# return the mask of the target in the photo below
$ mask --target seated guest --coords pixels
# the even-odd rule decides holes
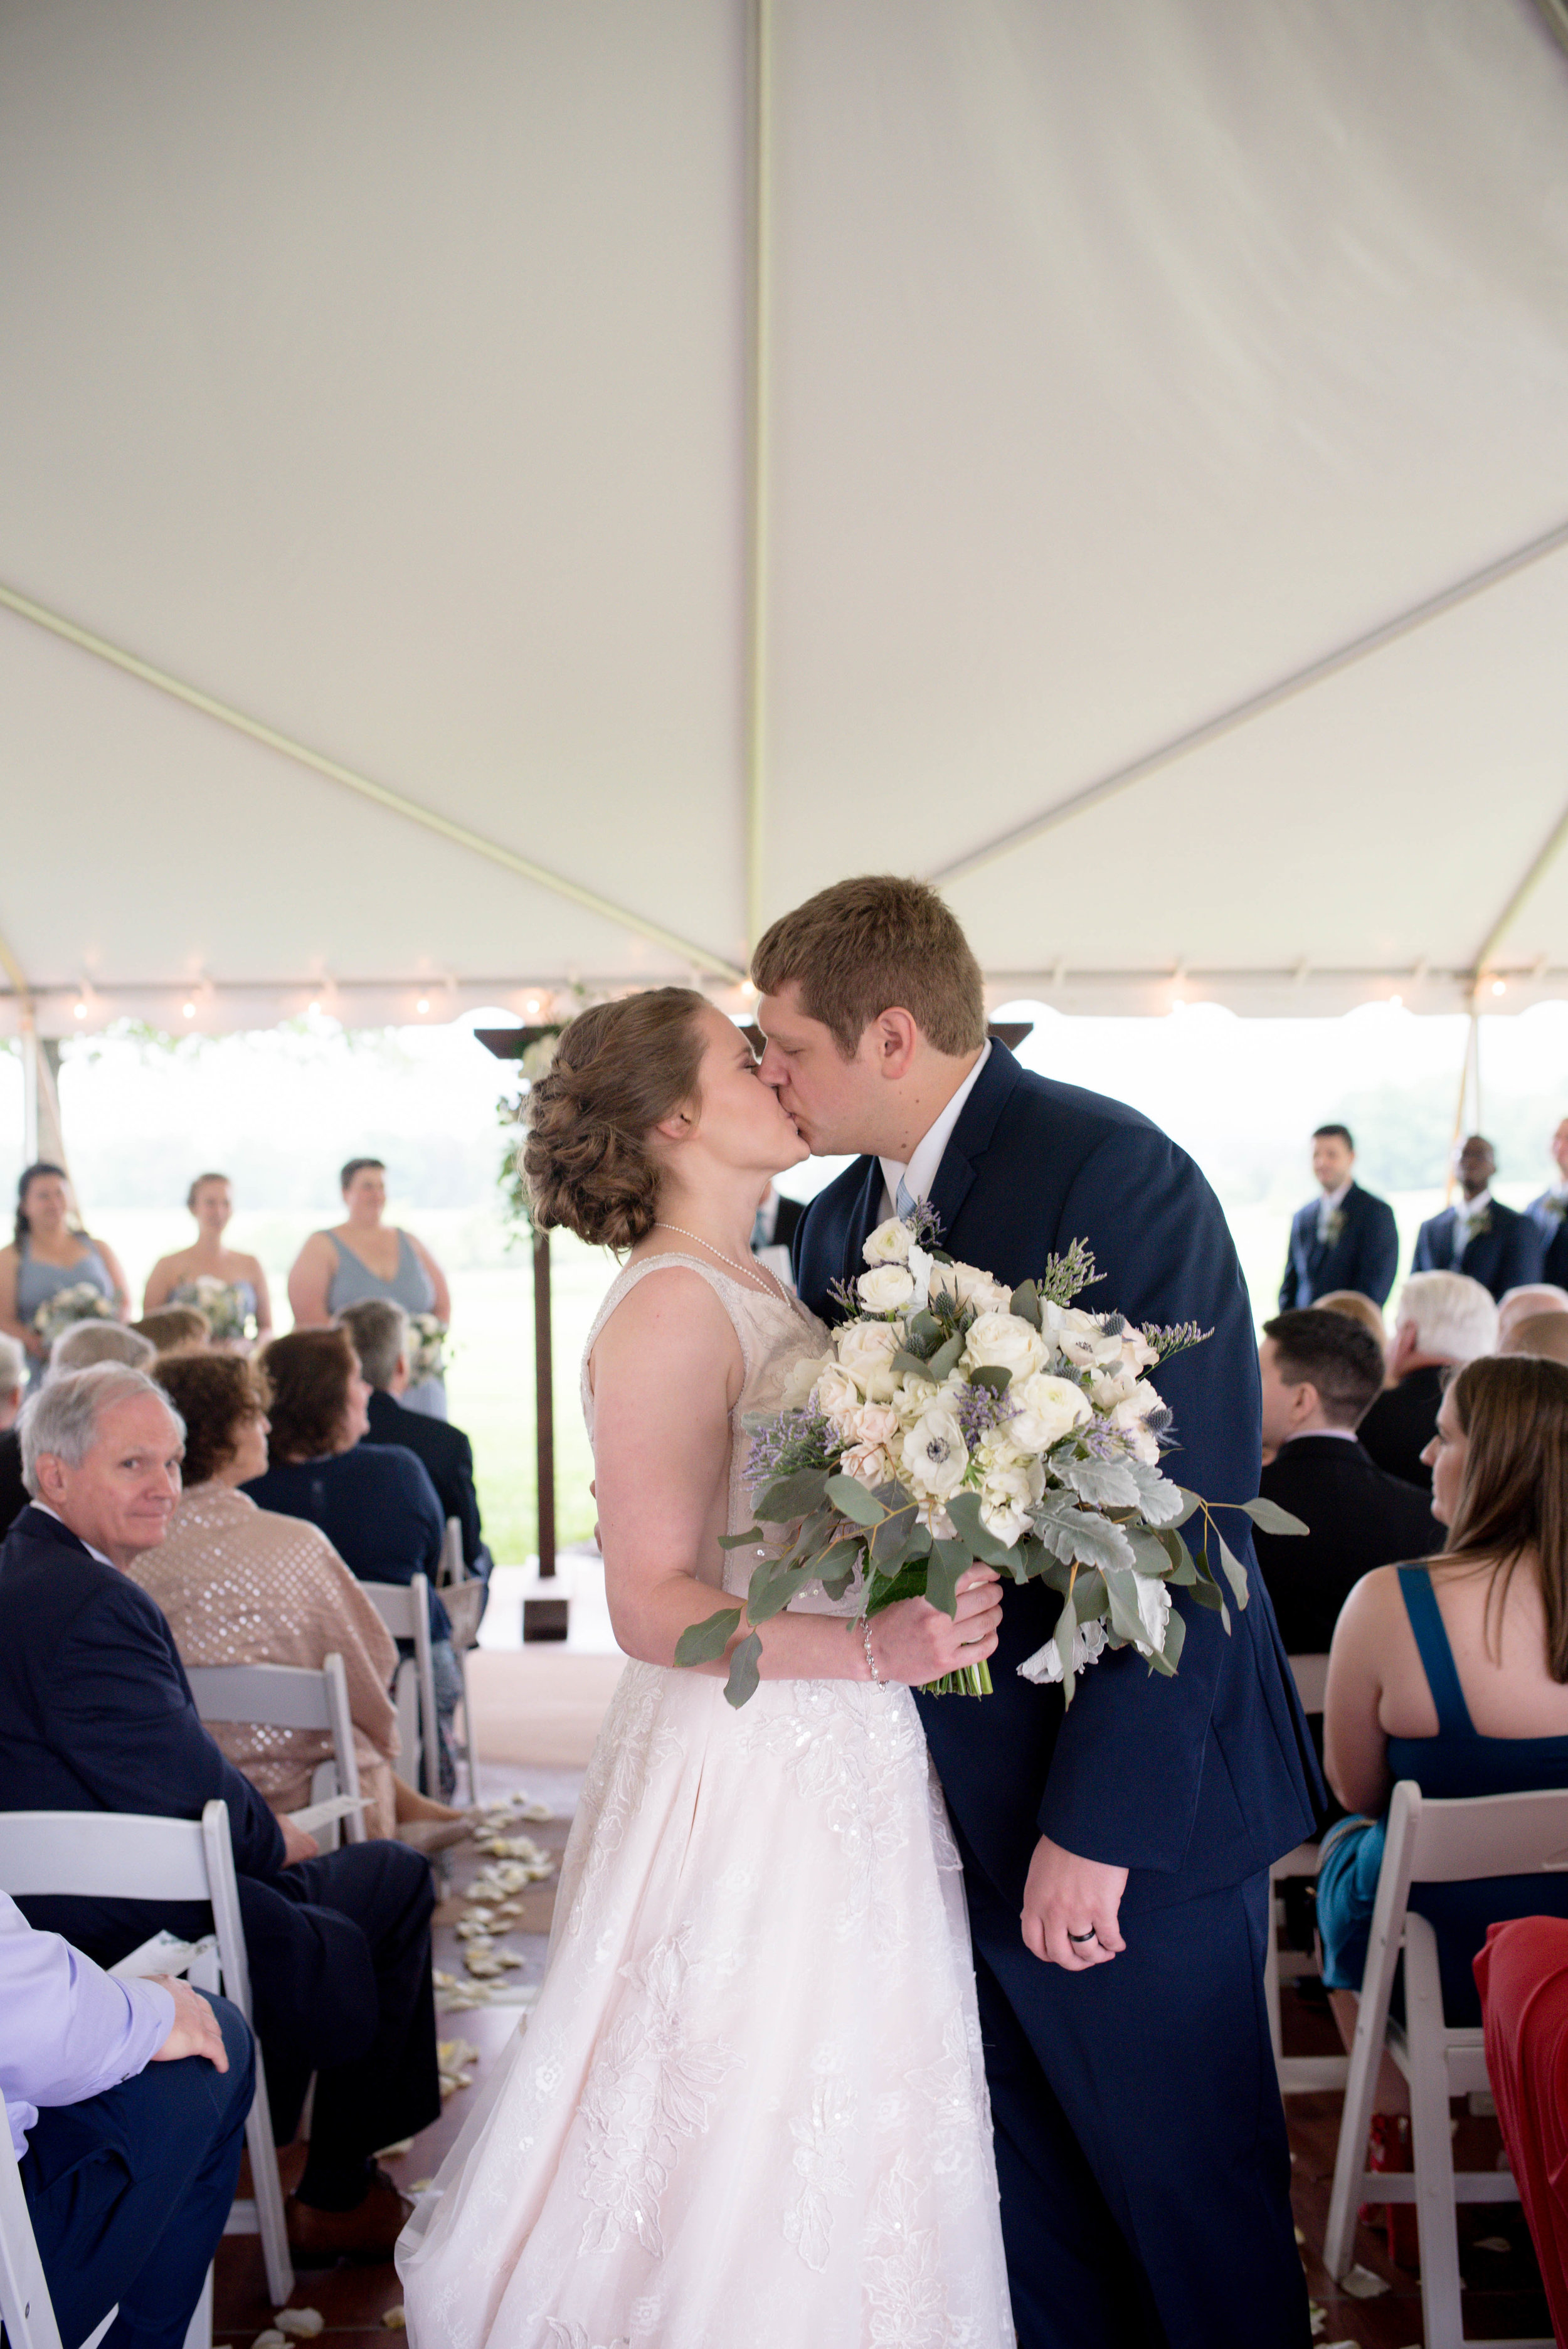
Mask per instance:
[[[1279,1295],[1280,1310],[1311,1307],[1329,1289],[1351,1289],[1366,1294],[1380,1308],[1387,1299],[1398,1269],[1398,1240],[1393,1210],[1384,1200],[1362,1189],[1354,1180],[1355,1149],[1349,1128],[1331,1123],[1314,1131],[1311,1163],[1321,1194],[1298,1210],[1293,1221],[1287,1263]]]
[[[460,1523],[464,1562],[469,1573],[488,1576],[490,1559],[483,1546],[470,1442],[467,1434],[446,1421],[405,1409],[399,1400],[408,1385],[407,1317],[401,1306],[388,1299],[366,1299],[344,1308],[335,1319],[347,1332],[371,1391],[367,1406],[369,1444],[403,1445],[424,1462],[446,1516]]]
[[[1546,1282],[1524,1284],[1505,1293],[1499,1303],[1497,1351],[1509,1351],[1509,1340],[1514,1329],[1523,1320],[1541,1314],[1568,1311],[1568,1290]]]
[[[1507,1342],[1501,1343],[1497,1350],[1501,1355],[1535,1357],[1552,1360],[1568,1365],[1568,1311],[1549,1311],[1528,1317],[1515,1323]]]
[[[397,1663],[397,1648],[377,1612],[322,1533],[308,1522],[262,1511],[238,1486],[266,1470],[269,1425],[260,1372],[241,1356],[211,1352],[160,1359],[154,1375],[185,1423],[183,1488],[164,1540],[132,1561],[129,1573],[159,1604],[185,1667],[270,1663],[320,1671],[327,1653],[343,1660],[368,1833],[388,1836],[446,1821],[450,1830],[438,1839],[424,1832],[403,1835],[427,1851],[468,1832],[458,1815],[427,1800],[395,1776],[398,1738],[389,1688]],[[308,1805],[313,1772],[332,1754],[326,1733],[255,1724],[210,1723],[215,1742],[281,1815]]]
[[[174,1305],[146,1314],[130,1327],[139,1334],[146,1338],[158,1354],[166,1355],[207,1350],[210,1345],[210,1330],[205,1316],[194,1306]]]
[[[1323,1842],[1316,1902],[1326,1981],[1348,2046],[1374,1909],[1389,1795],[1396,1782],[1409,1778],[1434,1799],[1568,1786],[1568,1370],[1547,1361],[1491,1357],[1470,1362],[1446,1390],[1430,1453],[1434,1516],[1449,1528],[1446,1548],[1428,1564],[1383,1567],[1361,1580],[1345,1605],[1332,1644],[1325,1713],[1326,1775],[1353,1816],[1331,1830]],[[1568,1914],[1568,1878],[1538,1875],[1412,1888],[1409,1906],[1434,1925],[1447,2017],[1457,2025],[1480,2020],[1472,1965],[1491,1923],[1524,1913]]]
[[[95,1319],[70,1324],[57,1339],[50,1350],[45,1377],[77,1372],[108,1361],[141,1369],[150,1364],[158,1351],[151,1340],[123,1324]]]
[[[26,1490],[21,1482],[20,1443],[14,1425],[24,1396],[27,1371],[26,1359],[20,1341],[0,1333],[0,1536],[26,1504]]]
[[[1557,1171],[1547,1189],[1530,1203],[1526,1212],[1536,1228],[1542,1247],[1542,1277],[1546,1281],[1568,1287],[1568,1118],[1560,1123],[1552,1138],[1551,1152]]]
[[[1494,1348],[1498,1313],[1490,1294],[1477,1282],[1454,1272],[1409,1275],[1401,1290],[1388,1361],[1389,1384],[1367,1411],[1358,1431],[1360,1442],[1377,1465],[1429,1493],[1430,1482],[1423,1455],[1435,1432],[1445,1374]]]
[[[1371,1332],[1381,1349],[1387,1349],[1387,1332],[1381,1308],[1368,1296],[1353,1289],[1327,1290],[1314,1301],[1316,1309],[1336,1312],[1356,1320]]]
[[[1284,1313],[1266,1322],[1260,1352],[1264,1443],[1274,1454],[1263,1472],[1260,1491],[1308,1526],[1305,1537],[1254,1533],[1258,1559],[1288,1654],[1326,1653],[1342,1605],[1359,1578],[1375,1568],[1430,1555],[1442,1547],[1442,1532],[1420,1492],[1376,1465],[1357,1439],[1356,1428],[1382,1388],[1385,1361],[1370,1331],[1345,1315],[1311,1309]]]
[[[316,1524],[351,1572],[363,1581],[409,1584],[416,1573],[425,1573],[431,1586],[429,1601],[437,1702],[443,1729],[438,1785],[429,1790],[446,1796],[455,1788],[455,1760],[449,1749],[449,1725],[461,1695],[461,1681],[450,1642],[450,1624],[435,1588],[445,1537],[445,1514],[422,1462],[399,1445],[365,1444],[370,1389],[346,1332],[335,1327],[297,1330],[272,1341],[261,1358],[271,1389],[271,1464],[264,1474],[247,1480],[243,1489],[260,1508]]]
[[[120,1982],[53,1933],[36,1931],[11,1899],[0,1893],[0,2068],[12,2144],[61,2340],[75,2349],[119,2303],[119,2314],[104,2341],[112,2349],[181,2349],[232,2202],[254,2084],[253,2045],[239,2009],[168,1975]]]
[[[439,2114],[429,1927],[434,1897],[428,1861],[398,1842],[377,1839],[321,1856],[311,1837],[278,1820],[201,1723],[167,1622],[126,1569],[163,1538],[180,1493],[182,1426],[169,1400],[144,1373],[110,1364],[53,1381],[28,1400],[21,1419],[25,1476],[32,1499],[0,1548],[0,1808],[153,1814],[195,1819],[212,1797],[227,1803],[259,2035],[280,2143],[293,2138],[313,2071],[315,2087],[308,2162],[288,2209],[290,2239],[300,2265],[331,2263],[341,2256],[387,2258],[411,2207],[374,2165],[373,2152],[424,2127]],[[209,1912],[200,1904],[52,1896],[20,1902],[31,1924],[62,1933],[99,1964],[110,1965],[160,1929],[191,1940],[209,1929]]]
[[[1507,2157],[1537,2254],[1557,2342],[1568,2341],[1568,1920],[1532,1915],[1492,1925],[1474,1964],[1484,2023],[1486,2064]]]
[[[1505,1206],[1492,1197],[1491,1187],[1497,1170],[1493,1147],[1484,1137],[1470,1135],[1457,1152],[1453,1164],[1462,1190],[1460,1200],[1421,1224],[1412,1260],[1412,1271],[1453,1270],[1480,1281],[1495,1299],[1515,1286],[1540,1281],[1542,1275],[1542,1236],[1528,1216]]]

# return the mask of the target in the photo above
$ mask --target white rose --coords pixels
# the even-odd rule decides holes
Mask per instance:
[[[1132,1455],[1148,1465],[1157,1464],[1161,1454],[1155,1433],[1148,1424],[1149,1414],[1166,1410],[1161,1396],[1148,1381],[1140,1381],[1130,1395],[1116,1405],[1109,1416]]]
[[[1039,1335],[1028,1322],[1005,1309],[980,1313],[968,1331],[963,1359],[971,1368],[995,1367],[1007,1369],[1016,1381],[1042,1370],[1047,1355]]]
[[[968,1467],[968,1453],[962,1427],[954,1413],[939,1403],[929,1409],[902,1440],[903,1465],[918,1495],[945,1500],[961,1486]]]
[[[1120,1342],[1122,1359],[1129,1371],[1136,1375],[1155,1364],[1159,1359],[1158,1352],[1139,1330],[1130,1327],[1121,1332]]]
[[[944,1392],[944,1388],[926,1379],[910,1376],[903,1379],[897,1383],[891,1400],[891,1405],[903,1430],[908,1432]]]
[[[946,1264],[933,1263],[930,1275],[930,1286],[933,1292],[943,1291],[952,1296],[959,1306],[973,1304],[980,1313],[1007,1312],[1012,1290],[978,1268],[956,1262]]]
[[[896,1216],[879,1225],[863,1244],[862,1256],[867,1266],[907,1262],[912,1244],[909,1227]]]
[[[1044,1490],[1045,1476],[1037,1460],[995,1466],[983,1478],[980,1492],[980,1512],[983,1523],[996,1538],[1011,1546],[1029,1528],[1028,1507],[1039,1500]]]
[[[834,1362],[824,1369],[817,1380],[813,1397],[817,1410],[828,1417],[841,1441],[853,1441],[855,1433],[854,1424],[862,1404],[862,1396],[855,1381],[845,1369]]]
[[[846,1435],[856,1444],[864,1446],[880,1446],[888,1450],[896,1449],[903,1432],[898,1415],[892,1408],[880,1404],[867,1404],[851,1415],[846,1426]]]
[[[1049,1372],[1037,1372],[1010,1386],[1007,1399],[1016,1405],[1013,1415],[1003,1424],[1013,1444],[1030,1453],[1043,1453],[1076,1427],[1086,1423],[1092,1415],[1088,1398],[1074,1381]]]
[[[861,1307],[867,1311],[876,1313],[895,1310],[910,1303],[915,1293],[915,1280],[904,1263],[886,1262],[876,1266],[858,1278],[854,1287]]]
[[[802,1356],[791,1366],[784,1379],[776,1408],[782,1413],[800,1411],[808,1406],[818,1381],[823,1371],[834,1359],[830,1356]]]
[[[1108,1335],[1096,1317],[1074,1308],[1061,1308],[1047,1304],[1043,1309],[1044,1317],[1057,1345],[1068,1361],[1079,1367],[1116,1362],[1121,1354],[1121,1337]]]
[[[1088,1392],[1097,1408],[1106,1413],[1135,1392],[1137,1383],[1136,1375],[1123,1361],[1109,1371],[1097,1369],[1090,1372]]]
[[[835,1345],[839,1364],[849,1372],[867,1402],[891,1402],[898,1381],[892,1369],[892,1357],[903,1345],[905,1332],[902,1322],[857,1321],[846,1325],[836,1333]]]
[[[879,1444],[859,1443],[851,1445],[841,1454],[839,1470],[873,1490],[881,1485],[893,1480],[894,1471],[887,1452]]]

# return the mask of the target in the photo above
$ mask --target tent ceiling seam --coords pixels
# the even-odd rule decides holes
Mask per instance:
[[[995,861],[1030,844],[1060,825],[1331,678],[1568,545],[1568,521],[1549,532],[1202,723],[1083,788],[972,852],[930,870],[926,877],[938,885],[964,880]]]
[[[771,312],[771,16],[770,0],[753,0],[749,14],[748,114],[749,238],[748,432],[748,595],[746,695],[745,908],[748,949],[755,946],[760,931],[764,881],[763,823],[766,750],[770,419],[769,407]]]
[[[1486,935],[1475,957],[1473,970],[1474,983],[1478,991],[1486,977],[1493,952],[1553,864],[1568,837],[1568,805],[1564,807],[1553,827],[1543,841]]]
[[[640,934],[711,975],[737,982],[744,974],[729,960],[472,831],[286,736],[73,623],[1,583],[0,605],[206,716],[417,825],[423,827],[623,928]]]

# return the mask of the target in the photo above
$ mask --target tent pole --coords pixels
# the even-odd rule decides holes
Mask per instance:
[[[763,826],[766,756],[770,415],[769,411],[771,303],[770,261],[771,126],[771,0],[751,0],[748,21],[747,138],[749,269],[748,360],[748,597],[746,693],[745,905],[748,947],[755,946],[762,926],[764,882]]]
[[[1454,1159],[1466,1131],[1467,1104],[1470,1094],[1472,1068],[1475,1074],[1476,1119],[1473,1130],[1480,1130],[1479,1013],[1473,999],[1469,1018],[1444,1195],[1445,1207],[1451,1203],[1455,1182]]]
[[[537,1229],[533,1238],[533,1255],[536,1397],[536,1475],[539,1576],[542,1580],[556,1575],[555,1484],[553,1438],[553,1363],[551,1282],[551,1246],[548,1231]]]

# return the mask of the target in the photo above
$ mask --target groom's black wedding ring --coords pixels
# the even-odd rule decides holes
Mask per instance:
[[[1091,1927],[1088,1931],[1081,1933],[1073,1933],[1069,1931],[1067,1936],[1069,1941],[1078,1944],[1086,1943],[1096,1939],[1096,1930]]]

